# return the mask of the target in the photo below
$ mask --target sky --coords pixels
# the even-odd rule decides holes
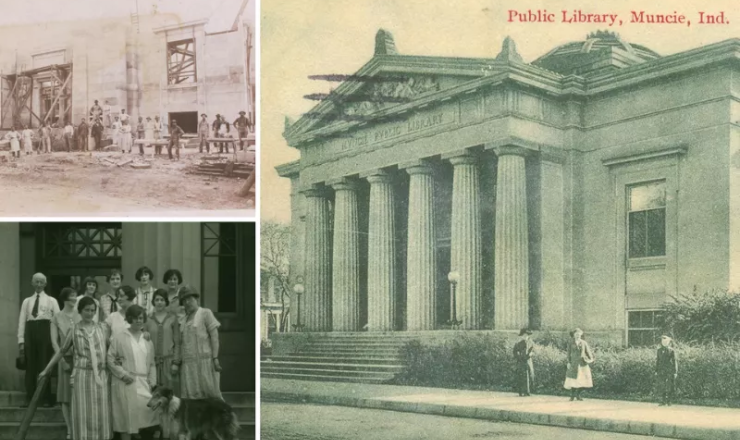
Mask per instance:
[[[135,10],[138,2],[138,10],[140,14],[149,14],[156,8],[159,13],[174,13],[181,16],[182,21],[188,21],[209,16],[211,12],[223,2],[242,1],[240,0],[96,0],[68,0],[64,1],[56,0],[2,0],[2,14],[0,14],[0,26],[4,25],[34,23],[42,23],[48,21],[57,21],[80,20],[95,18],[127,17]]]
[[[307,79],[308,75],[336,73],[350,75],[372,58],[376,31],[381,27],[392,33],[400,54],[463,57],[496,57],[507,34],[513,38],[525,62],[531,62],[558,45],[573,41],[583,41],[588,33],[604,29],[617,32],[626,41],[645,45],[664,56],[726,39],[740,37],[740,12],[731,1],[710,1],[711,7],[701,6],[706,2],[680,0],[653,2],[626,0],[601,1],[569,0],[550,1],[538,0],[497,1],[492,0],[441,1],[437,0],[313,0],[263,0],[261,4],[261,183],[261,218],[290,222],[290,180],[278,177],[273,167],[299,158],[298,150],[288,147],[282,136],[285,116],[298,117],[316,104],[301,97],[308,94],[328,91],[325,84]],[[692,25],[628,23],[631,10],[667,14],[684,14]],[[598,23],[561,23],[563,9],[570,15],[575,9],[586,13],[616,13],[623,21],[623,26]],[[510,9],[521,12],[544,10],[555,15],[556,23],[530,23],[508,22]],[[698,11],[719,13],[724,10],[730,24],[698,25]]]

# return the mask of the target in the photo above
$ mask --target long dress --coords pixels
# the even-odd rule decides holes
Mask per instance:
[[[5,136],[6,139],[10,140],[11,152],[20,152],[20,133],[16,131],[9,131]]]
[[[532,353],[534,349],[534,343],[530,340],[522,340],[514,344],[513,353],[516,363],[516,383],[517,391],[520,396],[529,395],[533,392],[534,370],[532,358]]]
[[[33,151],[33,131],[29,129],[24,129],[22,132],[23,143],[24,151],[27,153],[32,153]]]
[[[63,311],[54,315],[51,321],[51,325],[56,327],[58,336],[57,344],[62,347],[70,332],[81,319],[80,315],[75,311],[70,317]],[[58,371],[57,384],[57,392],[56,399],[58,403],[71,403],[72,399],[72,390],[70,380],[73,369],[65,370],[60,361],[57,367]],[[69,356],[65,358],[71,368],[73,356]]]
[[[181,318],[180,326],[181,336],[181,356],[182,362],[180,370],[181,394],[182,399],[201,399],[213,397],[222,399],[220,388],[220,374],[215,371],[213,364],[213,352],[212,347],[213,339],[218,340],[218,328],[220,324],[209,309],[200,307],[193,313]]]
[[[154,309],[153,302],[153,296],[156,289],[153,285],[149,285],[148,288],[137,287],[135,291],[136,297],[134,303],[144,308],[147,316],[152,313]]]
[[[110,315],[118,310],[118,306],[116,300],[114,291],[112,291],[102,295],[99,300],[100,306],[100,320],[104,322]]]
[[[120,148],[122,148],[121,141],[121,131],[122,125],[120,121],[114,121],[111,125],[112,135],[114,143]]]
[[[593,384],[591,370],[589,364],[593,362],[594,358],[593,354],[588,344],[584,339],[577,342],[573,341],[569,341],[567,349],[567,353],[569,366],[567,370],[564,386],[565,389],[592,388]]]
[[[157,414],[146,406],[151,398],[151,387],[156,384],[156,371],[154,363],[154,351],[151,341],[145,340],[144,336],[140,333],[138,340],[127,330],[114,337],[109,350],[107,359],[109,368],[113,377],[111,381],[112,410],[115,415],[112,428],[117,432],[136,434],[141,429],[159,424]],[[127,376],[133,378],[134,382],[127,385],[122,379]]]
[[[121,149],[125,151],[130,152],[132,148],[132,142],[131,133],[132,131],[131,126],[126,124],[121,127],[119,136]]]
[[[107,338],[108,328],[103,324],[93,324],[88,331],[80,324],[76,324],[65,342],[64,351],[73,348],[74,363],[72,375],[72,435],[74,440],[107,440],[113,437],[109,381],[109,375],[106,367],[107,349]]]
[[[154,123],[151,121],[147,121],[145,124],[145,139],[150,140],[154,139]]]
[[[178,352],[177,347],[179,343],[179,325],[177,315],[168,312],[162,320],[158,320],[155,313],[150,314],[146,323],[145,330],[149,332],[152,341],[154,345],[154,356],[156,368],[157,383],[171,389],[179,396],[178,382],[176,377],[173,377],[171,373],[171,367],[176,354]]]
[[[110,330],[110,341],[112,342],[115,337],[120,333],[126,331],[130,327],[129,323],[125,321],[125,317],[123,313],[121,315],[120,310],[110,314],[106,319],[105,323],[109,326]]]

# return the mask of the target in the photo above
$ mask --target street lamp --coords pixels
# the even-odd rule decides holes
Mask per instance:
[[[458,321],[456,315],[456,286],[460,278],[460,274],[456,271],[451,271],[448,275],[448,280],[450,284],[450,303],[451,301],[450,319],[447,323],[451,328],[455,328],[459,327],[462,323],[462,321]]]
[[[304,286],[300,283],[294,284],[293,290],[296,295],[297,303],[297,323],[292,325],[295,331],[301,331],[301,328],[305,326],[301,324],[301,296],[304,292]]]

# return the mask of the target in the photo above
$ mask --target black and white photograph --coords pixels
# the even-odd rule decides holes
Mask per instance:
[[[62,3],[49,0],[7,3],[0,19],[0,216],[87,217],[177,217],[216,216],[255,217],[256,115],[256,0],[123,0],[114,2],[83,0]]]
[[[0,438],[24,440],[200,439],[255,439],[255,322],[256,244],[255,223],[215,222],[173,222],[139,223],[104,222],[47,222],[0,223],[1,322],[4,357],[0,362]]]
[[[669,438],[701,440],[737,438],[740,427],[740,223],[740,107],[738,103],[740,16],[732,3],[684,1],[649,6],[643,2],[529,1],[262,1],[261,5],[261,142],[271,147],[261,156],[260,257],[260,431],[262,440],[387,438],[608,439]]]

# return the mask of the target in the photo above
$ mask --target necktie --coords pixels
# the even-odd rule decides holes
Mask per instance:
[[[34,303],[34,305],[32,311],[32,317],[35,318],[36,318],[38,314],[39,302],[39,296],[38,294],[34,295],[36,296]]]
[[[117,302],[114,298],[111,303],[111,313],[116,312],[117,310]]]

